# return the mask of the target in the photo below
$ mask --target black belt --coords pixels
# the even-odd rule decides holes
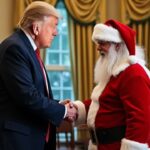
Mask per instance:
[[[94,128],[96,129],[90,128],[89,130],[91,139],[93,144],[97,145],[100,144],[107,144],[112,143],[118,141],[120,141],[124,136],[125,138],[125,133],[126,127],[124,126],[116,126],[118,127],[108,128]]]

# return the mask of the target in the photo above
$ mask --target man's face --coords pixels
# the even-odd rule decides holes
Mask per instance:
[[[108,53],[109,49],[111,45],[111,42],[105,41],[98,41],[97,44],[97,49],[100,53],[102,55],[106,55],[104,54]]]
[[[40,48],[45,48],[50,47],[50,46],[52,42],[52,41],[57,34],[58,34],[57,30],[58,20],[57,18],[53,16],[48,16],[50,17],[46,17],[40,27],[39,34],[37,38],[37,41]]]

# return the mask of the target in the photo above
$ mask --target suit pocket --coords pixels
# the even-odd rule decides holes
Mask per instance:
[[[24,125],[17,122],[10,121],[6,121],[4,124],[4,129],[7,130],[13,131],[19,133],[26,135],[29,135],[30,133],[30,128]]]

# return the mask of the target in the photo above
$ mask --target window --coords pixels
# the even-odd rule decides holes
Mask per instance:
[[[67,16],[67,12],[65,8],[64,3],[61,1],[59,1],[56,7],[60,13],[63,17],[64,18],[59,20],[58,29],[58,34],[54,39],[50,48],[47,48],[45,62],[48,74],[48,76],[50,80],[53,93],[54,97],[54,99],[62,100],[67,98],[74,99],[72,85],[70,69],[70,54],[68,38],[68,29]]]

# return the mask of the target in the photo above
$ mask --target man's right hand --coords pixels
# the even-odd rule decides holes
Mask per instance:
[[[67,119],[67,120],[72,122],[72,121],[76,120],[77,116],[77,109],[74,105],[74,104],[70,102],[71,103],[68,103],[65,105],[67,109],[67,113],[65,119]]]

